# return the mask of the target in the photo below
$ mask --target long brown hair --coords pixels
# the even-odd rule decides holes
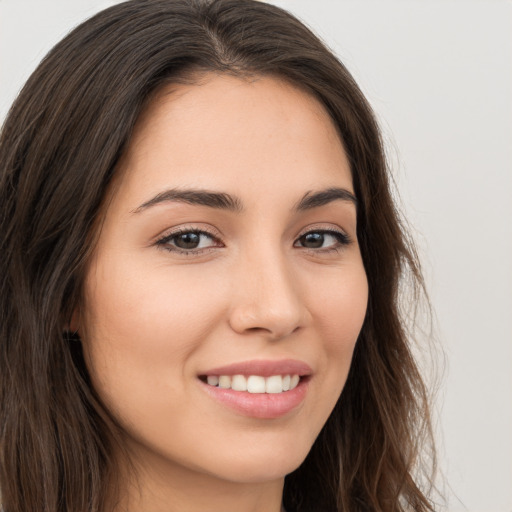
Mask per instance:
[[[207,71],[245,76],[275,75],[310,92],[325,106],[337,127],[350,162],[358,204],[358,236],[369,285],[368,309],[343,394],[303,464],[285,479],[284,505],[292,511],[433,511],[428,495],[431,472],[417,473],[431,458],[421,457],[423,445],[432,441],[427,393],[411,352],[410,339],[400,312],[400,283],[407,277],[416,291],[422,291],[422,281],[413,246],[408,240],[390,194],[388,171],[379,129],[371,109],[349,72],[303,24],[277,7],[249,0],[133,0],[107,9],[76,28],[49,53],[25,85],[5,121],[0,138],[0,485],[5,512],[38,511],[45,512],[102,511],[117,474],[111,461],[118,428],[91,387],[77,337],[64,332],[73,311],[79,303],[85,266],[97,233],[96,221],[119,159],[129,143],[132,129],[148,98],[159,86]]]

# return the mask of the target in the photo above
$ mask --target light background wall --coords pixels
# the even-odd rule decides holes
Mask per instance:
[[[455,512],[512,512],[512,29],[512,2],[503,0],[278,0],[274,3],[291,10],[313,28],[335,50],[355,76],[381,119],[404,208],[416,231],[438,324],[438,335],[447,356],[447,366],[439,401],[441,464],[450,485],[448,510]],[[71,28],[94,12],[118,2],[102,0],[0,0],[0,121],[17,92],[40,59]]]

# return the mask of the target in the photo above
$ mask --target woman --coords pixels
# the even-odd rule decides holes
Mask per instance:
[[[78,27],[51,51],[24,87],[5,122],[0,139],[2,256],[1,301],[1,487],[4,510],[85,511],[280,511],[434,510],[427,494],[429,478],[420,449],[431,436],[426,392],[414,361],[399,308],[399,282],[408,275],[421,290],[421,275],[390,196],[383,149],[372,111],[347,70],[300,22],[276,7],[248,0],[135,0],[109,8]]]

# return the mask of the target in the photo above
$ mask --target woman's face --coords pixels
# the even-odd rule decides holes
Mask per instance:
[[[356,340],[366,312],[367,283],[356,235],[356,208],[348,160],[327,112],[314,98],[287,84],[272,78],[244,79],[207,74],[199,85],[171,85],[154,99],[139,121],[126,155],[122,160],[96,248],[87,270],[80,328],[86,360],[94,387],[125,432],[127,445],[142,465],[158,462],[159,467],[237,482],[255,482],[279,479],[296,468],[306,456],[339,397],[347,377]]]

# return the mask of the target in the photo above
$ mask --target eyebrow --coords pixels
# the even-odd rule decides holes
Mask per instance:
[[[353,205],[357,207],[357,200],[353,193],[345,189],[336,187],[332,187],[321,191],[315,192],[310,191],[306,193],[298,203],[295,208],[296,211],[304,211],[323,206],[337,200],[340,200],[352,203]]]
[[[135,209],[131,213],[138,213],[151,207],[166,202],[180,202],[209,207],[217,209],[223,209],[240,213],[243,209],[241,201],[237,198],[226,193],[216,192],[199,189],[170,189],[158,194]]]
[[[171,202],[180,202],[236,212],[243,211],[242,201],[238,197],[225,193],[199,189],[169,189],[158,194],[142,204],[131,212],[134,213],[139,213],[151,207],[162,203]],[[308,191],[294,207],[293,209],[298,212],[304,211],[323,206],[337,200],[347,201],[357,206],[357,198],[349,191],[342,188],[333,187],[317,192]]]

